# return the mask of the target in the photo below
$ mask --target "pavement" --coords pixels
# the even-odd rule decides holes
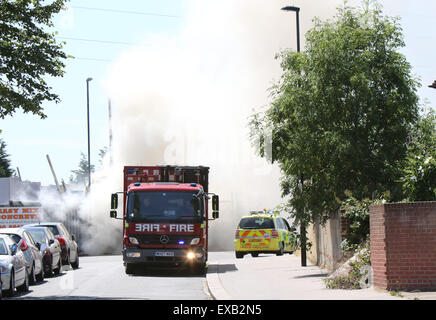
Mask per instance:
[[[245,255],[243,259],[236,259],[233,251],[225,252],[209,252],[209,258],[208,271],[206,277],[208,290],[212,298],[216,300],[406,300],[436,300],[436,292],[390,292],[372,287],[352,290],[332,289],[327,289],[323,280],[328,276],[328,272],[307,261],[307,267],[301,267],[301,257],[287,254],[281,256],[262,254],[255,258],[250,255]]]

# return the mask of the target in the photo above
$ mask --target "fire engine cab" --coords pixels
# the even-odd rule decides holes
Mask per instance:
[[[124,171],[124,189],[122,193],[125,197],[123,211],[123,259],[127,274],[132,272],[134,266],[189,266],[204,273],[208,254],[208,233],[209,221],[218,219],[218,195],[208,193],[208,167],[169,166],[137,167],[125,166]],[[117,218],[118,195],[114,192],[111,199],[111,218]],[[212,197],[212,219],[209,219],[208,200]]]

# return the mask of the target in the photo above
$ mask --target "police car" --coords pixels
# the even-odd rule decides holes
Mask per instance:
[[[246,254],[250,254],[254,257],[257,257],[259,253],[272,253],[278,255],[282,255],[286,253],[292,254],[296,250],[297,244],[297,238],[294,232],[296,228],[291,228],[286,220],[272,211],[266,211],[266,209],[262,211],[253,211],[248,215],[241,218],[236,231],[234,241],[236,258],[242,258]]]

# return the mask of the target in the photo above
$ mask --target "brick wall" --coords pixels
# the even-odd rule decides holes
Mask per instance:
[[[416,202],[414,203],[400,203],[373,205],[370,209],[371,262],[373,270],[373,282],[375,287],[391,290],[436,290],[436,202]]]

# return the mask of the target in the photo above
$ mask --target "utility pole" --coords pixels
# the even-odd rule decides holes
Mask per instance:
[[[306,221],[303,220],[305,219],[301,219],[300,222],[300,236],[301,258],[301,266],[307,266],[306,249]],[[300,34],[299,15],[300,9],[299,7],[291,6],[287,6],[282,8],[281,9],[281,10],[288,11],[292,11],[296,13],[296,22],[297,42],[297,52],[300,52]],[[304,181],[303,175],[301,175],[300,178],[301,190],[303,189],[303,185]],[[299,215],[302,217],[303,215],[304,214]]]

